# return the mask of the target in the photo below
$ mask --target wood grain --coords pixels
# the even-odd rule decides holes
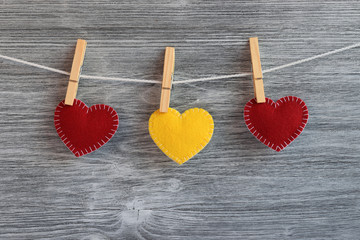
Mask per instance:
[[[310,114],[309,122],[302,135],[281,153],[275,152],[257,141],[247,130],[243,120],[243,106],[254,95],[251,77],[178,85],[172,89],[171,106],[182,112],[189,108],[198,107],[206,109],[214,118],[215,128],[212,140],[204,150],[181,167],[167,158],[153,143],[147,131],[148,117],[159,107],[160,85],[88,80],[80,80],[77,97],[89,105],[103,103],[114,107],[119,114],[120,123],[118,132],[109,143],[97,151],[79,159],[73,156],[58,137],[53,125],[53,111],[65,95],[69,77],[5,61],[0,59],[0,239],[358,239],[360,235],[360,167],[359,48],[264,75],[265,95],[275,100],[287,95],[295,95],[306,101]],[[251,71],[248,37],[258,36],[263,70],[346,46],[359,41],[360,3],[356,1],[309,1],[282,1],[278,0],[244,1],[219,0],[211,1],[169,0],[151,1],[38,1],[2,0],[0,4],[0,53],[60,69],[70,71],[76,40],[80,38],[89,41],[82,73],[92,75],[162,80],[164,46],[176,47],[176,63],[174,81],[178,80]]]

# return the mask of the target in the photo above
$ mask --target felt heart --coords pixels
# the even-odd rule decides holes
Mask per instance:
[[[201,151],[208,143],[212,136],[214,128],[214,123],[211,115],[205,110],[197,108],[190,109],[181,114],[176,109],[169,108],[167,113],[162,113],[158,110],[152,114],[149,120],[149,128],[150,136],[159,148],[170,158],[179,164],[181,164],[185,162]]]
[[[77,157],[87,154],[96,150],[110,140],[117,130],[119,122],[118,115],[112,107],[102,104],[93,105],[89,108],[81,101],[75,98],[73,106],[64,105],[64,101],[60,102],[55,111],[54,122],[56,130],[61,139],[73,154]]]
[[[245,106],[244,111],[244,116],[245,122],[249,130],[256,138],[269,147],[279,152],[282,150],[298,137],[303,130],[308,120],[308,109],[304,102],[300,98],[292,96],[287,96],[279,99],[276,103],[267,97],[265,103],[257,103],[255,99],[250,100]]]

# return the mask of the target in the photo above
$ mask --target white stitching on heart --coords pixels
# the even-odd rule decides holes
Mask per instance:
[[[109,106],[104,104],[100,104],[94,105],[87,109],[86,113],[88,113],[89,109],[92,111],[93,106],[96,110],[98,105],[100,111],[101,110],[101,106],[103,106],[103,111],[105,111],[109,112],[111,108],[112,110],[110,114],[112,114],[113,122],[113,127],[108,134],[109,134],[110,138],[108,138],[105,134],[106,141],[102,140],[104,139],[99,140],[103,143],[97,142],[100,146],[98,148],[94,143],[94,149],[92,149],[89,145],[90,152],[85,148],[86,149],[78,149],[68,140],[66,143],[67,137],[64,138],[65,134],[63,132],[63,130],[59,131],[61,128],[61,124],[60,119],[61,109],[63,109],[65,105],[63,100],[55,109],[55,113],[60,113],[58,114],[54,114],[54,121],[55,127],[59,136],[63,142],[73,154],[77,157],[83,156],[84,155],[96,150],[101,147],[110,140],[111,137],[115,134],[118,127],[119,120],[116,111]],[[86,106],[87,108],[86,104],[81,101],[77,99],[74,100],[74,105],[78,106],[83,110]],[[108,107],[107,111],[105,107],[106,106]],[[62,135],[59,134],[63,133]],[[83,152],[85,151],[86,153]]]
[[[302,131],[305,127],[307,123],[309,114],[305,102],[300,99],[300,98],[293,96],[285,96],[277,101],[276,103],[270,99],[266,97],[266,102],[271,104],[272,105],[276,104],[275,105],[275,108],[279,107],[281,102],[281,104],[282,104],[288,101],[294,101],[300,105],[302,107],[303,111],[303,115],[302,122],[298,129],[288,138],[289,143],[288,143],[284,140],[283,144],[280,144],[280,146],[273,146],[276,144],[272,143],[271,148],[275,150],[280,149],[280,151],[282,150],[290,144]],[[260,132],[256,135],[255,135],[257,132],[255,128],[254,130],[254,126],[251,126],[251,120],[249,114],[250,110],[249,110],[256,101],[255,99],[252,99],[245,105],[244,110],[244,117],[245,123],[250,132],[260,141],[266,145],[270,146],[270,140],[268,144],[266,144],[266,139],[262,139],[262,135],[260,138],[259,136]]]

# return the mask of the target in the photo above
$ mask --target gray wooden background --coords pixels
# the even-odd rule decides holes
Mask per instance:
[[[172,91],[171,106],[182,112],[189,108],[202,107],[211,113],[215,122],[214,136],[208,146],[195,157],[180,167],[164,155],[151,140],[147,130],[149,115],[159,107],[160,85],[128,83],[81,79],[77,97],[89,105],[103,103],[114,107],[120,115],[119,131],[109,143],[97,151],[81,158],[74,157],[57,136],[53,122],[53,111],[65,95],[68,77],[0,59],[0,239],[272,239],[360,239],[360,106],[360,48],[352,50],[264,75],[266,96],[275,100],[287,95],[297,95],[307,103],[310,114],[309,122],[302,135],[281,153],[275,152],[256,140],[248,131],[243,120],[243,106],[253,95],[251,76],[208,82],[176,85]],[[263,70],[360,42],[360,1],[267,0],[259,1],[196,1],[188,0],[132,1],[99,0],[95,1],[37,1],[1,0],[0,5],[0,53],[60,69],[70,71],[76,39],[83,38],[89,41],[82,74],[161,80],[164,50],[167,45],[176,47],[175,80],[250,72],[249,37],[259,36]]]

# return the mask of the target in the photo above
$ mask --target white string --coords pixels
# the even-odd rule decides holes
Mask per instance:
[[[206,81],[217,80],[231,78],[240,77],[249,76],[253,74],[251,73],[238,73],[240,74],[224,75],[217,76],[211,77],[202,78],[192,79],[184,80],[174,81],[173,84],[190,83],[195,82]]]
[[[263,73],[267,73],[275,71],[286,68],[292,66],[300,64],[316,59],[324,57],[341,52],[358,47],[360,47],[360,42],[352,45],[331,51],[293,62],[276,67],[271,68],[263,71]],[[161,84],[161,81],[154,80],[136,79],[127,78],[109,77],[98,76],[88,75],[80,75],[81,78],[90,79],[115,81],[128,82],[150,83]],[[224,79],[242,77],[251,75],[251,73],[238,73],[240,74],[224,75],[202,78],[184,80],[174,81],[173,84],[177,84],[199,82],[217,80]],[[70,75],[70,73],[65,71],[34,63],[15,58],[6,56],[0,54],[0,58],[19,63],[35,67],[41,69],[66,75]]]
[[[96,76],[88,75],[82,75],[81,73],[80,77],[86,79],[106,80],[114,81],[129,82],[149,83],[152,83],[161,84],[161,81],[156,80],[152,80],[136,79],[127,78],[109,77]]]
[[[286,64],[276,67],[271,68],[263,71],[263,73],[266,73],[271,72],[285,68],[303,63],[319,58],[325,57],[330,55],[345,51],[351,49],[358,47],[360,47],[360,42],[346,47],[345,47],[335,50],[325,53],[317,55],[301,60],[296,61]]]
[[[16,62],[27,65],[42,69],[66,75],[70,75],[70,73],[65,71],[64,71],[49,67],[34,63],[30,62],[15,58],[6,56],[0,54],[0,58],[1,58],[15,62]]]

